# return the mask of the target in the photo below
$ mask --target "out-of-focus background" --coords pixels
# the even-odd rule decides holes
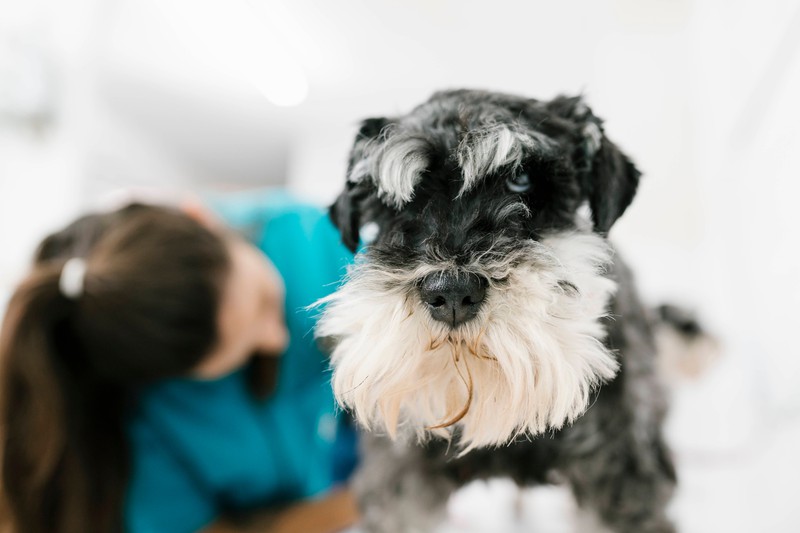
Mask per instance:
[[[478,87],[548,98],[560,93],[583,93],[597,114],[607,119],[607,131],[637,162],[646,175],[635,203],[611,233],[637,272],[648,302],[673,301],[692,307],[722,342],[722,357],[697,379],[679,378],[670,386],[675,401],[667,430],[679,462],[682,484],[671,511],[685,533],[800,531],[795,499],[800,463],[800,350],[797,339],[800,303],[800,220],[796,206],[800,191],[800,7],[795,0],[569,0],[565,1],[363,0],[0,0],[0,309],[41,236],[81,212],[129,192],[164,197],[283,185],[319,203],[329,203],[343,183],[346,154],[359,118],[403,112],[439,88]],[[476,531],[503,522],[508,532],[532,523],[542,532],[581,531],[561,514],[570,502],[546,490],[519,494],[501,482],[470,487],[451,502],[452,531]]]

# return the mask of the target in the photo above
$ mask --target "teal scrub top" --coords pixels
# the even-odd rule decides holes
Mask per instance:
[[[336,289],[353,255],[341,244],[339,234],[322,209],[299,202],[286,193],[271,191],[210,200],[211,207],[231,226],[239,230],[273,262],[286,284],[286,320],[291,340],[281,360],[276,390],[267,400],[258,402],[248,393],[243,369],[216,380],[172,379],[152,385],[141,396],[128,426],[132,452],[132,471],[124,509],[125,530],[129,533],[190,533],[203,528],[223,512],[243,510],[316,495],[333,486],[343,461],[354,455],[354,438],[344,438],[331,390],[328,358],[316,346],[312,331],[319,311],[307,307]]]

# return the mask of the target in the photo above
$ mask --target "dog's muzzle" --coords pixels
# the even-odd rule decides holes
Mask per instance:
[[[445,323],[453,328],[472,319],[477,315],[482,303],[485,299],[488,282],[487,278],[471,273],[435,272],[423,278],[418,285],[418,290],[421,300],[435,320]]]

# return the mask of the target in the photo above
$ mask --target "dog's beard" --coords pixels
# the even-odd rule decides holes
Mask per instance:
[[[335,339],[336,345],[332,354],[334,393],[341,404],[352,411],[360,423],[369,430],[384,430],[394,439],[402,429],[414,431],[420,440],[434,434],[449,437],[456,426],[463,451],[478,447],[503,444],[522,434],[533,435],[568,424],[586,410],[594,386],[615,376],[617,361],[602,342],[605,331],[600,321],[616,284],[603,275],[611,253],[604,240],[593,234],[572,232],[553,235],[538,242],[532,240],[509,254],[484,254],[480,261],[458,270],[480,274],[491,282],[478,317],[454,329],[432,319],[416,294],[414,283],[426,274],[456,267],[446,263],[420,265],[411,270],[398,270],[365,261],[355,264],[341,289],[321,302],[325,305],[316,335]]]

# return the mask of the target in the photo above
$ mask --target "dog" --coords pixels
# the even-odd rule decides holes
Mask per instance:
[[[363,428],[362,461],[352,481],[366,532],[430,532],[443,520],[449,494],[478,477],[509,476],[522,486],[554,482],[568,483],[580,507],[593,511],[610,530],[622,533],[664,533],[676,531],[665,511],[677,479],[661,429],[667,403],[657,376],[653,333],[629,270],[607,239],[607,233],[633,200],[641,175],[635,166],[605,135],[601,121],[580,97],[559,96],[549,102],[473,89],[439,92],[404,116],[364,120],[350,154],[346,186],[329,212],[356,259],[341,287],[324,301],[316,335],[331,342],[332,382],[337,399]]]

